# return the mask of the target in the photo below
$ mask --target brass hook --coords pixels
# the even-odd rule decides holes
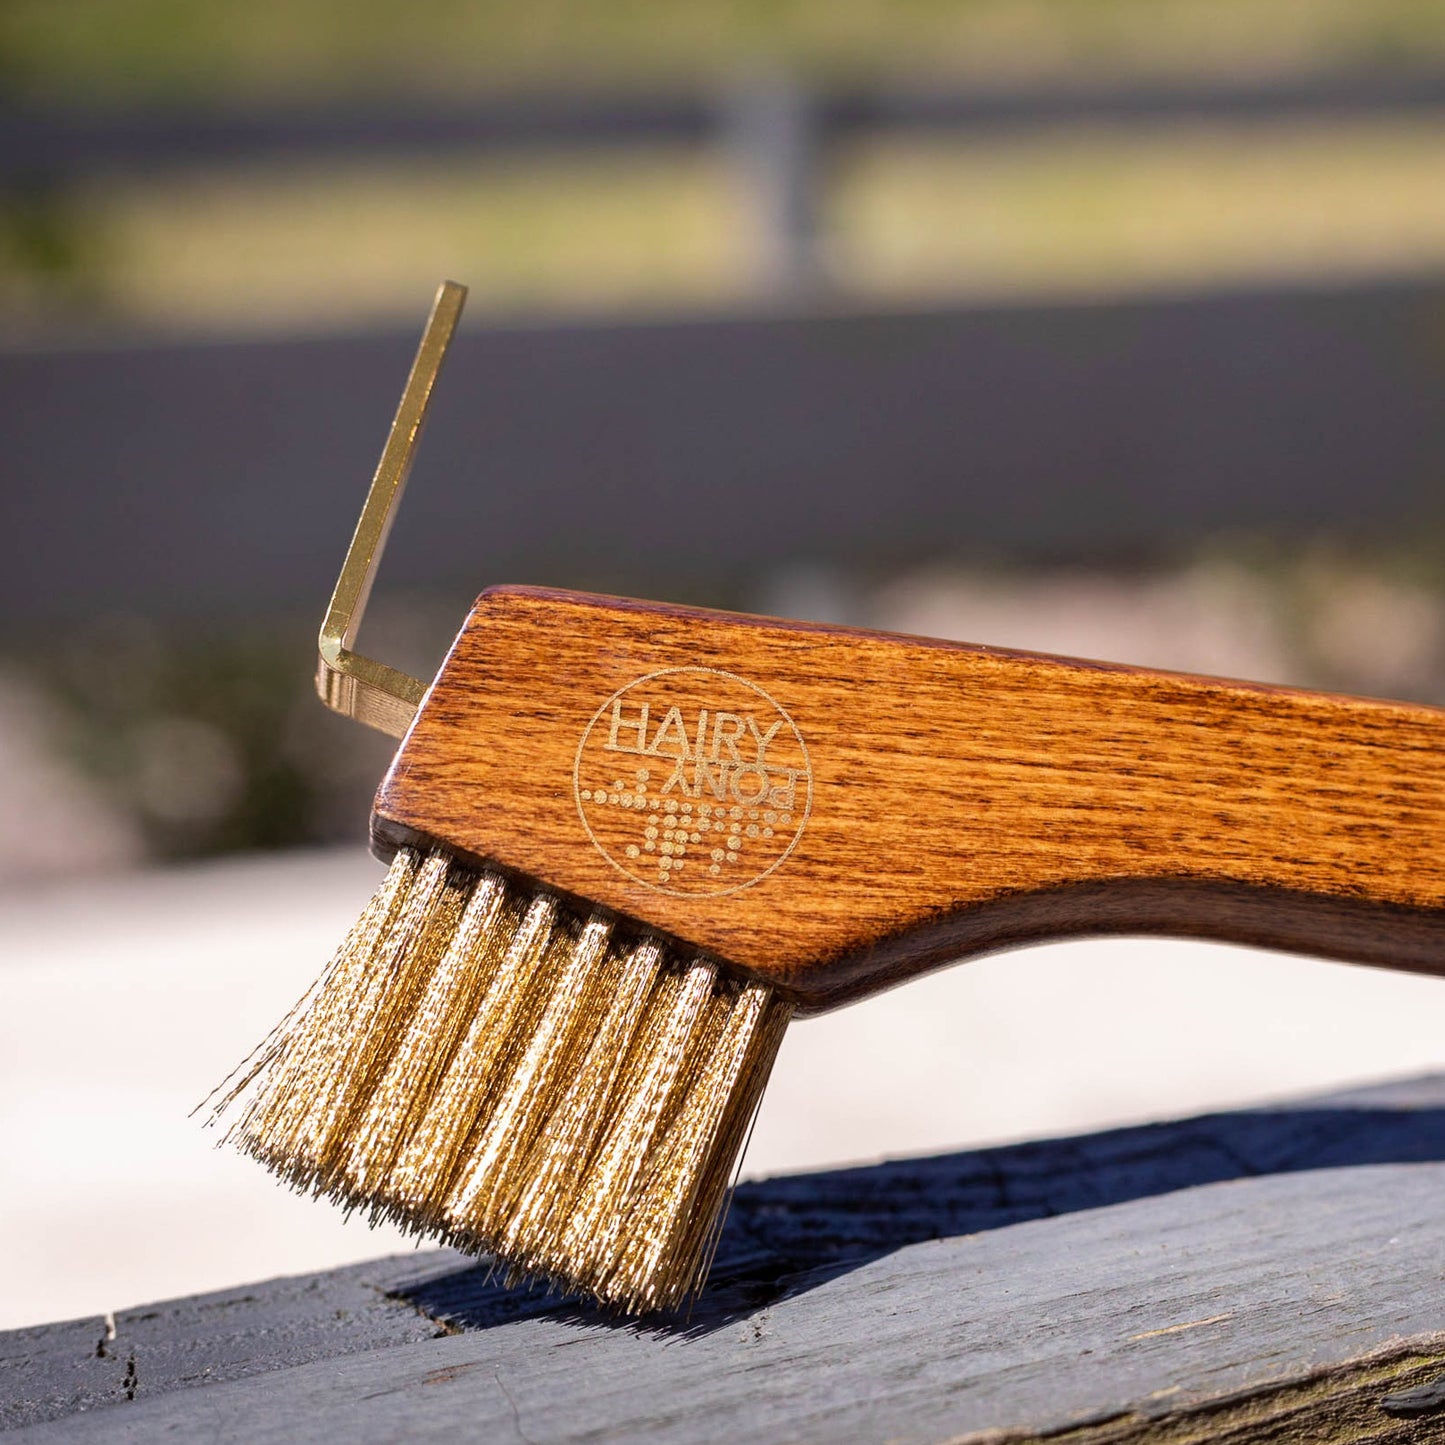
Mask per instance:
[[[461,284],[445,280],[438,290],[406,384],[327,611],[318,638],[317,691],[324,702],[335,711],[396,737],[404,736],[419,708],[427,683],[352,651],[379,564],[411,467],[430,402],[432,390],[460,318],[467,292]]]

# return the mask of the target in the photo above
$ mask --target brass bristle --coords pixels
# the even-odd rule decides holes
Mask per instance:
[[[685,958],[657,937],[619,929],[602,913],[584,917],[550,893],[527,891],[490,870],[466,868],[442,850],[401,849],[382,885],[317,984],[239,1071],[215,1112],[236,1111],[227,1137],[295,1186],[495,1258],[511,1278],[531,1274],[635,1313],[674,1308],[701,1287],[715,1244],[726,1194],[791,1011],[767,986],[732,979],[706,958]]]

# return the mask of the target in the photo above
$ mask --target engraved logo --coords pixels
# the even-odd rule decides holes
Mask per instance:
[[[603,855],[626,876],[667,894],[714,897],[754,885],[780,865],[796,845],[811,809],[812,776],[806,746],[791,718],[762,688],[732,673],[686,666],[645,675],[616,692],[599,707],[582,735],[574,767],[574,793],[584,827]]]

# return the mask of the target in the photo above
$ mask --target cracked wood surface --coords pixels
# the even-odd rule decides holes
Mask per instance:
[[[1445,1075],[1346,1096],[1071,1138],[759,1182],[739,1190],[712,1285],[686,1324],[629,1326],[544,1295],[505,1290],[468,1259],[436,1250],[134,1310],[0,1335],[0,1420],[18,1441],[148,1440],[166,1433],[239,1441],[391,1440],[413,1433],[491,1439],[692,1441],[862,1439],[1007,1443],[1048,1437],[1079,1445],[1212,1441],[1395,1442],[1445,1437]]]

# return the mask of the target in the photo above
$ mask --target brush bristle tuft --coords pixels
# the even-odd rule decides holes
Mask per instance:
[[[294,1186],[496,1259],[512,1278],[534,1275],[634,1313],[673,1309],[702,1287],[731,1179],[792,1009],[767,986],[734,980],[705,958],[683,958],[656,936],[623,932],[601,913],[583,917],[548,892],[529,892],[492,871],[464,867],[442,850],[400,849],[384,882],[318,982],[224,1087],[215,1114],[231,1118],[227,1137]]]

